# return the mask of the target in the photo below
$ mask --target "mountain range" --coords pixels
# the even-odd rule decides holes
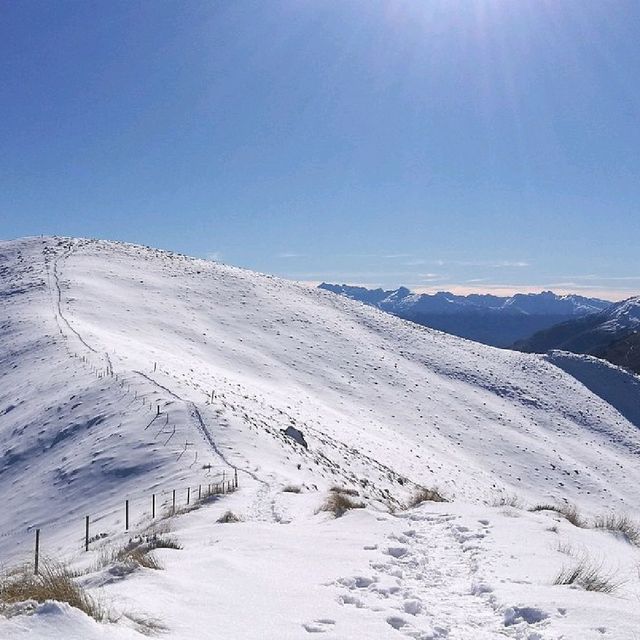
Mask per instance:
[[[514,347],[523,351],[541,353],[552,350],[562,350],[593,355],[607,360],[612,363],[640,373],[640,296],[615,303],[597,313],[565,322],[539,332],[525,340],[517,342]]]
[[[507,297],[484,294],[456,295],[449,292],[440,292],[433,294],[417,294],[402,286],[396,290],[370,289],[356,286],[321,283],[319,288],[371,305],[408,320],[455,335],[498,347],[510,347],[515,342],[529,337],[534,333],[568,320],[582,317],[606,309],[611,303],[604,300],[576,295],[558,295],[548,290],[537,294],[517,294]]]

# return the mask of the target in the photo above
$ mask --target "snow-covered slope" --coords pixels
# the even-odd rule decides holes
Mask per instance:
[[[4,504],[0,520],[0,554],[10,560],[30,555],[34,527],[41,527],[45,551],[61,555],[81,547],[85,514],[91,515],[93,531],[112,534],[123,529],[123,502],[129,498],[134,522],[147,517],[152,492],[169,501],[171,491],[238,475],[241,491],[232,497],[246,522],[238,526],[251,540],[270,539],[273,523],[290,522],[289,533],[277,534],[281,544],[300,535],[317,550],[319,564],[333,530],[324,528],[324,542],[307,537],[319,522],[314,514],[332,484],[355,487],[378,516],[361,522],[353,515],[332,523],[351,522],[374,536],[399,536],[406,527],[386,511],[400,507],[419,486],[439,486],[443,495],[481,510],[501,497],[517,495],[522,501],[575,502],[587,514],[612,509],[625,513],[640,506],[640,434],[631,420],[571,375],[539,356],[495,349],[418,326],[324,291],[227,266],[143,247],[102,241],[35,238],[0,243],[0,488]],[[297,507],[282,499],[281,487],[292,483],[305,488]],[[334,637],[386,637],[376,627],[360,636],[311,621]],[[287,426],[301,430],[308,449],[282,433]],[[281,631],[259,635],[231,633],[232,637],[303,637]],[[333,561],[309,579],[327,580],[322,572],[336,569]],[[393,634],[403,627],[386,621],[382,628]],[[447,513],[433,517],[445,527]]]

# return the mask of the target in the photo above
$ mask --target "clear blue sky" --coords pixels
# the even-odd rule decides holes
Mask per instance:
[[[432,289],[525,290],[547,288],[592,292],[618,297],[640,292],[640,3],[635,0],[278,0],[178,1],[0,0],[0,237],[59,234],[119,239],[159,246],[294,278]]]

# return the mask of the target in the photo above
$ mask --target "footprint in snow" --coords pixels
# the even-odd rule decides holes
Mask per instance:
[[[319,619],[314,621],[310,623],[306,623],[302,625],[305,630],[309,633],[323,633],[329,631],[335,624],[335,620],[330,619]]]

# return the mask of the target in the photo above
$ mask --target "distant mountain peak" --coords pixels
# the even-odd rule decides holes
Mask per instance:
[[[322,283],[320,288],[351,298],[421,324],[496,346],[509,346],[517,340],[526,338],[537,331],[566,320],[600,312],[610,306],[611,302],[577,295],[559,295],[551,291],[544,291],[540,293],[517,293],[512,296],[498,296],[491,294],[470,294],[465,296],[442,290],[432,294],[421,294],[410,291],[407,287],[402,286],[394,290],[373,289],[357,286]]]

